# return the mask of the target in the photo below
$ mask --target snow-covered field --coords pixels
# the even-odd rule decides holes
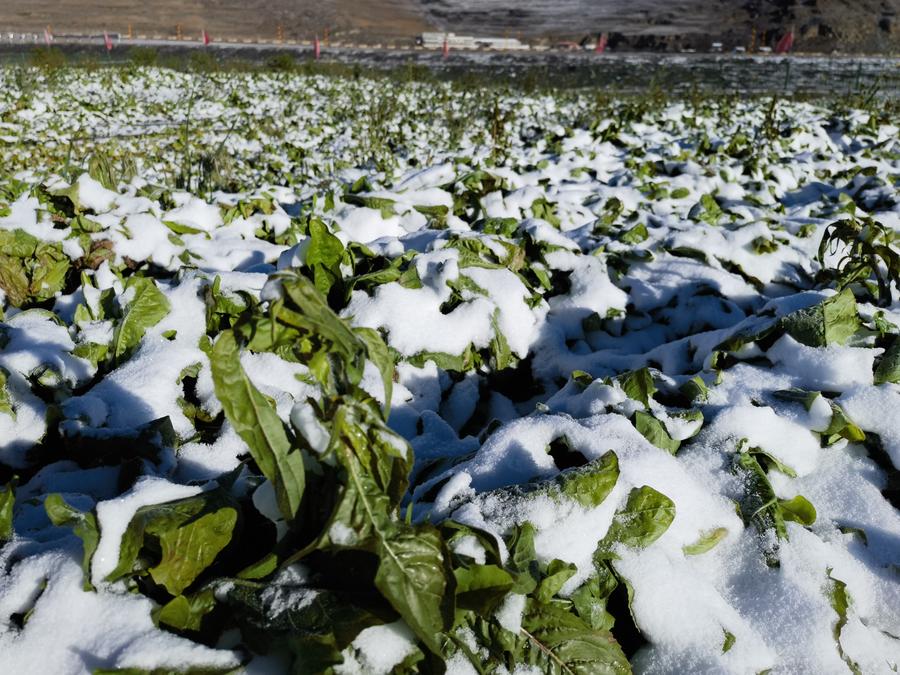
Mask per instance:
[[[42,72],[0,70],[0,663],[2,673],[347,673],[432,672],[469,673],[891,673],[900,665],[900,306],[898,302],[900,142],[895,107],[764,99],[615,100],[592,91],[528,94],[413,82],[275,74],[188,74],[142,69]]]

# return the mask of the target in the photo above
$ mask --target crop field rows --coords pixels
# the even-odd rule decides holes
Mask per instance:
[[[342,77],[292,72],[187,72],[134,66],[118,68],[0,68],[0,654],[7,673],[686,673],[892,673],[900,666],[900,287],[900,143],[896,102],[870,95],[832,100],[712,96],[610,96],[596,89],[526,90],[398,77]]]

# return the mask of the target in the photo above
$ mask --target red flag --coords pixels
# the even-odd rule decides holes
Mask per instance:
[[[113,48],[113,43],[110,37],[107,32],[108,31],[104,31],[104,43],[107,51],[110,52]]]
[[[442,51],[442,56],[444,59],[448,58],[449,54],[449,44],[447,36],[445,34]]]
[[[320,57],[321,49],[319,39],[316,33],[314,40],[314,57],[317,61]]]
[[[596,43],[595,49],[595,53],[602,54],[605,50],[607,46],[608,40],[608,33],[602,33],[598,39]]]
[[[205,29],[203,29],[202,32],[202,41],[204,45],[205,46],[210,44],[211,43],[211,39],[209,35]]]
[[[780,39],[775,48],[775,54],[781,54],[788,53],[792,49],[794,40],[794,34],[792,29]]]

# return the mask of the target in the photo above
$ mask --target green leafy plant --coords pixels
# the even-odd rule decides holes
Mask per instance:
[[[851,286],[860,287],[864,294],[871,297],[881,306],[888,306],[892,300],[894,287],[900,286],[900,253],[894,243],[895,232],[869,216],[861,218],[851,214],[851,217],[837,221],[828,226],[822,238],[817,255],[820,264],[825,267],[825,254],[841,252],[841,256],[834,268],[823,269],[823,277],[843,289]]]

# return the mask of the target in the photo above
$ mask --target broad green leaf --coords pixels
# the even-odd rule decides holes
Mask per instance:
[[[613,549],[616,545],[623,545],[630,548],[645,548],[658,539],[669,527],[675,516],[675,505],[668,497],[648,486],[644,486],[630,490],[625,506],[617,511],[606,535],[598,545],[594,560],[614,558]]]
[[[571,379],[579,385],[583,390],[593,383],[594,379],[589,373],[581,370],[574,370],[571,374]],[[594,316],[596,316],[595,312]]]
[[[788,401],[802,403],[807,411],[811,409],[817,398],[822,395],[820,391],[808,391],[796,388],[786,390],[778,390],[773,392],[773,396],[778,399]]]
[[[331,440],[325,454],[333,456],[346,473],[346,481],[325,527],[312,547],[342,546],[373,548],[376,539],[383,538],[397,520],[396,515],[398,505],[407,488],[412,454],[405,441],[385,426],[368,405],[344,398],[333,412]]]
[[[689,217],[703,221],[711,225],[717,225],[719,221],[724,214],[713,195],[708,193],[702,195],[699,202],[694,205],[689,212]]]
[[[15,481],[6,484],[4,489],[0,490],[0,545],[5,542],[11,539],[14,533],[13,522],[13,511],[15,499]]]
[[[754,253],[758,255],[763,255],[777,251],[779,246],[778,242],[768,237],[761,236],[754,239],[751,243],[751,247]]]
[[[292,447],[283,423],[274,408],[251,382],[241,366],[238,347],[233,332],[225,330],[214,345],[210,360],[216,396],[222,403],[226,417],[247,445],[251,454],[265,476],[273,484],[279,509],[286,521],[291,522],[299,507],[305,487],[305,474],[302,454],[298,448]]]
[[[422,642],[434,653],[440,653],[439,635],[448,628],[443,611],[444,595],[447,590],[444,553],[441,536],[433,526],[423,525],[413,528],[395,528],[393,532],[381,534],[375,550],[380,560],[375,579],[375,585]]]
[[[476,611],[480,616],[486,616],[495,609],[514,585],[514,580],[511,574],[499,566],[492,564],[482,565],[476,564],[469,567],[458,567],[453,570],[456,583],[456,603],[459,608]]]
[[[637,244],[646,240],[649,236],[647,228],[643,223],[639,223],[630,229],[624,232],[619,236],[619,240],[624,243],[633,244]]]
[[[82,540],[83,548],[82,568],[84,575],[83,587],[85,591],[94,589],[91,580],[91,561],[100,539],[99,525],[93,512],[82,512],[72,507],[58,494],[49,494],[44,501],[44,508],[51,522],[56,526],[65,526],[72,527],[74,534]]]
[[[314,217],[309,223],[309,230],[310,242],[306,254],[306,264],[313,272],[315,287],[322,293],[327,295],[332,286],[336,282],[342,278],[340,266],[344,256],[344,247],[340,239],[333,235],[325,224]]]
[[[421,352],[406,360],[417,367],[422,367],[428,361],[432,361],[441,369],[446,371],[465,372],[473,368],[479,362],[477,357],[470,345],[462,354],[456,355],[440,352]]]
[[[561,223],[560,219],[557,215],[557,207],[556,203],[549,202],[545,197],[540,197],[531,204],[531,210],[534,218],[541,218],[555,227],[559,228]]]
[[[541,604],[531,601],[523,618],[522,631],[532,644],[527,662],[538,666],[542,672],[554,675],[610,675],[631,673],[630,664],[610,631],[592,629],[575,615],[552,605]]]
[[[236,575],[239,579],[253,580],[265,578],[277,570],[279,563],[278,555],[274,553],[269,553],[259,560],[246,567]]]
[[[847,525],[838,525],[838,529],[844,534],[848,534],[858,538],[862,541],[864,545],[868,546],[868,537],[865,531],[860,528]]]
[[[192,227],[184,224],[163,220],[163,224],[174,233],[180,235],[185,234],[189,235],[194,234],[203,234],[206,232],[201,229]]]
[[[629,398],[643,403],[645,407],[649,407],[649,402],[653,395],[657,390],[654,384],[652,376],[648,368],[642,368],[641,369],[630,371],[617,377],[616,380]]]
[[[546,575],[539,583],[534,595],[535,599],[542,603],[549,603],[552,599],[562,588],[569,579],[577,573],[577,566],[572,563],[568,563],[558,559],[554,559],[548,565],[546,571]]]
[[[851,442],[860,443],[865,441],[866,437],[865,433],[862,429],[852,422],[840,406],[832,401],[828,400],[832,411],[832,417],[828,427],[822,434],[828,444],[835,442],[839,438],[845,438]]]
[[[798,495],[789,500],[779,500],[779,505],[784,520],[796,522],[808,527],[814,523],[817,515],[814,506],[807,499],[800,495]]]
[[[636,411],[633,422],[637,431],[641,433],[650,443],[674,455],[680,447],[680,441],[674,439],[670,436],[661,422],[648,412],[640,411]]]
[[[387,219],[395,215],[395,209],[396,201],[388,198],[367,195],[351,194],[345,194],[342,200],[346,203],[374,209],[380,211],[382,218]]]
[[[765,468],[765,472],[774,469],[789,477],[794,478],[798,476],[794,469],[777,458],[773,455],[759,447],[748,447],[744,446],[746,452],[748,453],[759,462],[761,466]]]
[[[454,542],[473,536],[484,550],[486,563],[500,565],[502,557],[496,536],[482,529],[447,519],[440,523],[439,528],[446,544],[452,551]],[[471,556],[453,551],[453,559],[471,560]]]
[[[277,319],[292,327],[312,334],[317,339],[329,342],[328,349],[323,352],[327,358],[334,376],[334,385],[339,393],[345,393],[348,387],[358,385],[362,378],[367,354],[366,344],[353,331],[347,322],[338,317],[330,308],[322,295],[310,281],[301,275],[290,273],[280,273],[277,278],[281,281],[285,294],[299,311],[295,311],[285,306],[277,312]],[[331,383],[323,382],[325,386]]]
[[[619,470],[618,459],[614,452],[608,451],[604,455],[584,466],[566,471],[560,474],[557,479],[559,490],[561,494],[574,500],[587,509],[599,506],[606,498],[614,488],[619,476]]]
[[[217,605],[213,589],[205,589],[188,596],[178,595],[154,612],[154,618],[157,623],[165,625],[180,631],[186,630],[197,631],[201,629],[203,618]]]
[[[703,533],[697,541],[693,544],[683,546],[682,549],[685,555],[698,555],[707,552],[713,548],[728,535],[728,530],[722,526]]]
[[[680,392],[686,396],[691,401],[706,401],[709,391],[709,389],[705,382],[699,375],[695,375],[691,379],[687,381],[679,388]]]
[[[531,593],[537,585],[538,568],[534,543],[535,530],[533,525],[527,521],[514,528],[507,543],[509,554],[507,567],[516,573],[516,584],[512,592],[526,594]]]
[[[6,295],[7,300],[12,306],[20,307],[30,302],[42,302],[51,298],[63,289],[67,273],[71,266],[69,258],[64,254],[60,244],[53,242],[43,242],[22,230],[0,230],[0,288]]]
[[[594,574],[583,584],[571,594],[570,599],[578,616],[594,629],[609,630],[614,626],[615,618],[606,610],[608,598],[618,585],[618,581],[615,575],[609,570],[605,562],[602,566],[603,574]]]
[[[900,337],[895,337],[881,358],[874,372],[874,384],[893,383],[900,383]]]
[[[237,505],[223,490],[218,489],[186,498],[139,508],[128,525],[121,541],[119,558],[115,568],[107,577],[107,581],[115,581],[132,573],[136,561],[145,547],[152,542],[160,550],[158,562],[146,568],[153,580],[174,596],[181,594],[215,560],[217,556],[230,542],[238,517]]]
[[[126,310],[124,315],[116,327],[111,346],[114,359],[118,362],[140,342],[147,329],[155,325],[168,314],[170,307],[168,299],[157,287],[155,282],[151,278],[134,276],[129,278],[125,285],[126,292],[133,290],[134,295]]]
[[[848,288],[814,306],[793,312],[781,318],[779,325],[796,340],[811,347],[822,347],[832,344],[845,344],[849,338],[857,332],[861,325],[854,296]]]

